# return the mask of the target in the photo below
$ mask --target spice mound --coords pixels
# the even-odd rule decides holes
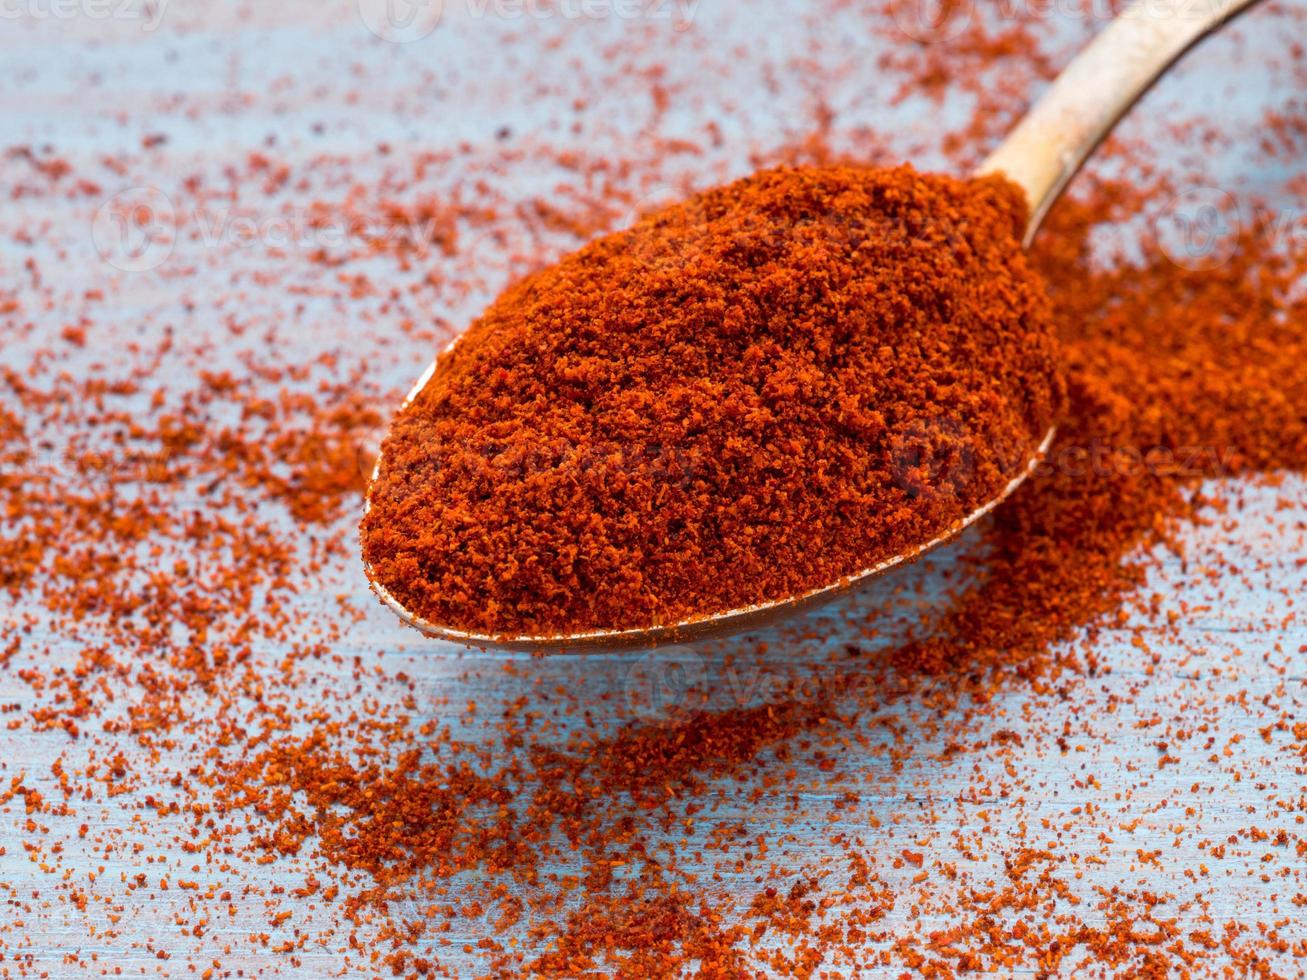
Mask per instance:
[[[899,169],[840,167],[771,169],[653,213],[519,281],[492,304],[438,363],[434,377],[391,423],[360,531],[369,576],[411,612],[437,626],[492,636],[536,636],[668,625],[801,594],[839,581],[943,534],[993,497],[1026,465],[1060,409],[1062,391],[1047,299],[1019,244],[1026,213],[1020,190],[998,177],[963,180]]]

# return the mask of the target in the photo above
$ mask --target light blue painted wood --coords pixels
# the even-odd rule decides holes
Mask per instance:
[[[892,105],[893,88],[876,74],[874,22],[858,10],[815,11],[800,2],[748,6],[703,2],[686,32],[608,20],[586,25],[473,17],[457,5],[428,40],[396,47],[364,32],[351,4],[203,5],[172,0],[156,32],[85,16],[0,22],[0,145],[49,144],[108,194],[147,181],[172,194],[192,172],[214,187],[253,150],[267,150],[295,168],[290,188],[277,198],[249,196],[215,215],[196,216],[159,274],[118,275],[101,264],[88,230],[98,199],[45,194],[8,200],[0,225],[0,262],[9,278],[29,255],[60,275],[58,302],[31,336],[6,337],[7,357],[21,364],[78,310],[87,287],[108,287],[113,323],[81,356],[84,368],[120,361],[125,339],[151,343],[171,326],[184,352],[233,369],[275,323],[277,357],[305,357],[366,342],[374,348],[378,398],[394,399],[426,362],[437,330],[408,337],[394,329],[403,316],[452,327],[465,322],[502,284],[536,237],[565,249],[567,236],[505,219],[503,241],[469,231],[448,271],[475,284],[465,296],[423,290],[424,266],[405,270],[385,256],[347,265],[385,287],[377,296],[346,303],[335,277],[291,248],[239,244],[235,221],[302,229],[309,199],[340,199],[419,151],[446,152],[464,140],[480,148],[395,191],[397,197],[447,193],[495,155],[496,130],[510,126],[521,160],[475,171],[498,202],[520,202],[579,182],[551,158],[551,145],[598,156],[620,151],[637,161],[614,185],[636,197],[747,172],[751,154],[806,132],[817,97],[838,109],[836,142],[855,152],[859,124],[895,134],[895,149],[932,163],[937,130],[967,111],[958,100],[937,109],[918,96]],[[736,823],[767,840],[777,863],[793,871],[846,873],[836,834],[859,838],[899,900],[881,925],[892,936],[922,936],[952,924],[938,862],[955,863],[959,881],[981,891],[1003,881],[1005,859],[1021,848],[1054,847],[1079,859],[1052,911],[1094,921],[1098,889],[1164,891],[1182,930],[1273,921],[1290,944],[1307,938],[1296,896],[1306,891],[1293,850],[1248,839],[1248,828],[1297,828],[1307,804],[1302,761],[1280,733],[1265,741],[1258,731],[1285,712],[1304,717],[1307,630],[1297,612],[1306,556],[1304,482],[1293,478],[1277,489],[1246,487],[1244,508],[1187,533],[1188,565],[1158,554],[1148,588],[1180,614],[1176,630],[1147,632],[1155,667],[1122,630],[1105,630],[1096,646],[1108,673],[1063,678],[1067,698],[1014,685],[986,715],[933,711],[927,691],[874,706],[846,734],[833,773],[813,768],[814,745],[795,748],[793,794],[766,793],[751,803],[731,784],[709,786],[691,828],[665,844],[719,893],[752,896],[764,867],[710,850],[715,832]],[[143,784],[121,798],[76,800],[74,817],[28,819],[18,799],[0,812],[0,934],[11,946],[2,970],[27,953],[51,976],[84,976],[106,966],[131,975],[181,975],[216,958],[227,968],[318,978],[345,969],[344,930],[324,903],[280,900],[273,889],[298,886],[316,863],[310,854],[259,867],[210,851],[186,853],[192,822],[135,806],[168,786]],[[342,714],[353,704],[432,717],[470,741],[493,736],[498,705],[529,697],[544,741],[559,741],[588,719],[601,732],[660,715],[641,698],[652,693],[668,709],[668,667],[703,683],[683,696],[715,706],[759,700],[782,678],[826,678],[830,661],[877,609],[888,637],[940,603],[957,548],[808,618],[814,642],[774,645],[760,660],[741,642],[665,652],[532,659],[513,654],[469,655],[402,630],[368,594],[351,553],[339,558],[295,602],[337,620],[339,594],[364,613],[323,660],[302,664],[302,705]],[[102,731],[81,739],[0,727],[0,782],[18,774],[52,800],[60,797],[50,764],[62,753],[70,765],[130,744]],[[1284,67],[1259,74],[1255,53],[1238,62],[1240,101],[1227,101],[1229,46],[1184,73],[1241,133],[1254,131]],[[661,49],[673,102],[662,118],[651,115],[647,82],[607,51],[636,33]],[[162,877],[233,892],[233,914],[190,936],[192,893],[156,887]],[[190,695],[195,724],[150,772],[184,771],[213,733],[202,696]],[[78,642],[39,616],[29,646],[47,668],[75,662]],[[480,962],[458,950],[489,927],[479,917],[457,922],[443,962],[469,976]],[[1167,116],[1180,89],[1165,81],[1124,132],[1137,136]],[[722,145],[664,160],[652,137],[702,139],[708,121],[720,124]],[[17,719],[40,700],[11,672],[0,672],[0,699]],[[309,936],[297,964],[248,941],[252,932],[285,938]],[[556,126],[579,91],[596,93],[574,137]],[[948,742],[987,743],[1001,727],[1023,739],[945,758]],[[355,679],[355,662],[403,672],[412,684]],[[903,848],[922,853],[933,880],[914,884],[917,867],[890,863]],[[161,377],[184,386],[194,366],[182,353],[162,366]],[[106,153],[134,153],[128,173],[113,178],[99,163]],[[1232,183],[1244,164],[1235,153],[1205,166]],[[169,144],[153,157],[137,152],[143,135],[166,132]],[[4,190],[31,178],[11,159],[0,164]],[[260,671],[272,673],[283,651],[271,644],[255,650]],[[218,329],[228,315],[257,325],[236,341]],[[116,843],[108,853],[76,832],[83,821]],[[1259,21],[1244,36],[1287,59]],[[144,872],[152,887],[129,895],[122,880]],[[85,912],[66,901],[73,886],[92,896]],[[295,914],[271,928],[265,901]],[[17,227],[38,229],[34,245],[14,241]],[[1161,738],[1179,762],[1158,768]],[[1194,149],[1176,146],[1170,158],[1182,169]],[[767,753],[751,780],[779,769]],[[1301,970],[1289,955],[1272,964],[1289,975]],[[1048,735],[1068,724],[1066,753]],[[99,961],[93,968],[64,963],[65,954]],[[1210,870],[1195,881],[1185,875],[1201,861]],[[1209,851],[1234,837],[1222,861]],[[6,618],[29,611],[7,603]]]

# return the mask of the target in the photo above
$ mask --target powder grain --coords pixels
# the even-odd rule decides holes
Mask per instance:
[[[628,230],[604,237],[509,288],[441,359],[433,380],[392,422],[362,528],[363,554],[374,580],[428,622],[478,633],[543,635],[668,624],[800,594],[839,580],[945,532],[994,495],[1024,466],[1057,415],[1061,394],[1047,303],[1018,243],[1027,212],[1019,190],[998,178],[965,181],[913,171],[839,166],[769,170],[644,217]]]

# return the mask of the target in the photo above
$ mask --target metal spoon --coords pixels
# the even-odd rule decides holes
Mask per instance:
[[[1259,0],[1135,0],[1074,59],[1004,141],[979,167],[976,174],[1002,173],[1025,192],[1031,211],[1022,244],[1029,245],[1047,212],[1076,172],[1124,113],[1140,98],[1160,75],[1195,43]],[[461,631],[427,621],[405,608],[374,576],[371,566],[364,565],[373,591],[405,622],[426,634],[472,646],[540,650],[647,645],[757,627],[778,616],[836,596],[951,539],[1004,501],[1034,471],[1056,435],[1051,428],[1024,467],[994,498],[933,539],[846,578],[796,596],[712,614],[674,624],[649,628],[592,631],[565,635],[484,635]],[[404,400],[401,411],[413,401],[435,374],[437,363],[433,361]],[[375,483],[382,463],[379,457],[371,479]]]

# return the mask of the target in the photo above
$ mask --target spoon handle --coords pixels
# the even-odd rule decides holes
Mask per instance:
[[[1259,0],[1135,0],[1081,51],[993,153],[978,167],[977,174],[1000,172],[1024,189],[1031,211],[1023,242],[1028,245],[1046,214],[1071,178],[1119,119],[1170,65],[1193,45]]]

